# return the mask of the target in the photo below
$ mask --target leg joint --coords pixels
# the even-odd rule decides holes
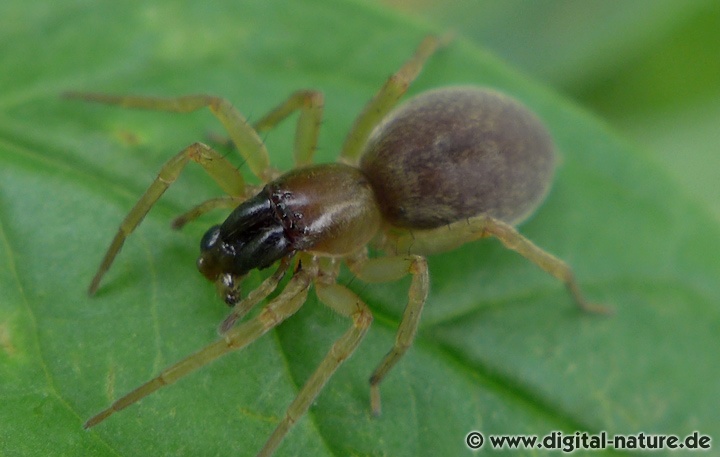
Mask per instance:
[[[427,271],[428,267],[426,258],[421,256],[413,256],[411,265],[410,266],[409,273],[413,274],[413,275]]]
[[[359,302],[358,310],[352,315],[353,325],[357,328],[364,329],[369,328],[373,321],[373,315],[365,305]]]
[[[295,96],[299,97],[304,108],[314,107],[323,106],[324,102],[324,94],[319,91],[311,89],[307,89],[303,90],[300,90],[295,93]]]

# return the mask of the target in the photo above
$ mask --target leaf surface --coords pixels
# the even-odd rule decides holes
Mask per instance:
[[[254,120],[298,88],[313,87],[326,93],[325,117],[317,161],[332,162],[355,115],[428,31],[382,11],[352,2],[298,2],[274,0],[254,3],[226,2],[219,4],[76,2],[46,5],[7,1],[0,16],[14,19],[0,33],[0,77],[0,419],[0,452],[6,455],[255,455],[305,380],[349,323],[317,303],[313,295],[297,315],[244,351],[229,355],[116,415],[88,432],[80,428],[86,419],[169,364],[216,339],[216,326],[227,312],[194,266],[199,236],[222,215],[209,215],[178,233],[168,229],[172,217],[221,191],[199,170],[190,166],[127,242],[94,299],[85,295],[86,287],[117,226],[169,156],[221,127],[208,112],[184,115],[132,111],[63,100],[58,95],[68,89],[170,96],[202,92],[223,95]],[[683,195],[663,172],[598,121],[564,99],[512,71],[483,50],[458,39],[431,60],[410,93],[444,85],[469,83],[493,86],[525,102],[548,124],[563,159],[555,185],[543,207],[520,230],[537,244],[571,263],[588,297],[616,308],[612,318],[578,313],[560,283],[490,239],[430,258],[431,292],[415,344],[382,386],[383,416],[370,418],[367,377],[392,343],[410,282],[368,286],[342,276],[368,303],[377,318],[364,343],[339,370],[278,450],[277,455],[464,455],[466,432],[544,434],[553,430],[622,433],[702,433],[720,437],[717,336],[719,329],[720,229],[705,207]],[[291,165],[292,121],[265,136],[275,166],[286,169]]]

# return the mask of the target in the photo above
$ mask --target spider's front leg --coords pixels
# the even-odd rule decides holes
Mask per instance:
[[[294,157],[296,167],[310,165],[316,148],[323,114],[324,97],[321,92],[313,90],[299,90],[290,95],[287,100],[283,102],[254,124],[254,128],[258,132],[269,130],[289,116],[296,110],[300,111],[297,122],[294,144]]]
[[[316,149],[322,118],[324,103],[324,97],[321,92],[313,90],[299,90],[290,95],[286,100],[277,106],[253,125],[256,132],[263,132],[271,129],[291,115],[296,111],[300,112],[298,117],[294,145],[294,152],[295,166],[298,167],[311,164],[314,153]],[[187,223],[212,210],[222,208],[233,209],[243,200],[230,196],[224,196],[203,202],[175,219],[172,224],[173,228],[180,229]],[[255,188],[248,194],[256,194],[261,188]]]
[[[133,232],[159,198],[177,178],[189,161],[199,163],[205,170],[220,186],[228,194],[235,197],[246,197],[244,180],[235,167],[216,151],[201,143],[194,143],[183,150],[164,164],[156,178],[124,219],[119,228],[98,269],[88,289],[88,293],[92,295],[96,292],[102,278],[109,268],[123,245],[127,236]]]
[[[297,126],[294,153],[296,165],[304,165],[310,163],[315,150],[322,117],[323,97],[319,91],[303,90],[294,93],[284,102],[273,109],[256,124],[255,129],[249,125],[244,116],[223,98],[207,95],[193,95],[171,98],[136,96],[121,96],[84,92],[68,92],[63,95],[68,98],[133,108],[184,113],[207,107],[222,123],[252,172],[265,183],[278,175],[270,166],[268,152],[257,132],[270,129],[296,111],[300,111]],[[198,162],[229,196],[207,200],[173,220],[173,228],[180,228],[188,222],[213,209],[234,207],[256,192],[259,188],[247,186],[239,172],[221,155],[202,143],[195,143],[182,151],[166,163],[155,180],[123,221],[89,287],[89,293],[93,295],[128,235],[132,233],[165,190],[175,181],[186,164],[190,161]]]
[[[330,280],[315,280],[315,288],[319,300],[342,316],[352,319],[352,325],[333,345],[323,360],[303,386],[295,399],[288,408],[284,416],[256,457],[270,457],[288,432],[299,418],[303,416],[314,401],[326,383],[344,361],[351,356],[366,334],[373,320],[372,314],[365,303],[355,294],[344,286],[334,283],[334,278]]]
[[[100,93],[71,91],[63,94],[66,98],[113,105],[129,108],[185,113],[192,112],[207,107],[223,125],[234,144],[254,175],[266,182],[276,177],[277,172],[270,167],[268,151],[258,133],[272,128],[296,111],[300,111],[296,129],[294,152],[295,161],[298,166],[310,164],[315,150],[323,112],[324,98],[322,93],[314,90],[299,90],[292,94],[283,102],[274,108],[252,127],[245,118],[227,99],[211,95],[200,94],[175,97],[157,97],[126,95],[113,95]]]
[[[207,107],[223,125],[239,152],[245,160],[253,174],[265,182],[274,178],[276,173],[270,166],[268,152],[262,140],[257,133],[249,124],[246,119],[230,102],[223,98],[215,96],[201,94],[176,97],[157,97],[126,95],[114,95],[98,93],[69,91],[62,95],[67,98],[131,108],[182,113],[192,112]]]
[[[313,259],[307,258],[305,263],[298,269],[280,294],[274,299],[254,318],[241,324],[224,334],[220,339],[162,371],[159,375],[117,400],[109,407],[89,419],[84,425],[86,429],[94,426],[105,420],[111,415],[135,403],[150,394],[163,387],[173,383],[193,371],[204,366],[228,352],[244,348],[297,312],[305,302],[309,288],[317,274],[317,265]]]

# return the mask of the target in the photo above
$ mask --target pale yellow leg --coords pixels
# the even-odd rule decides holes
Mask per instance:
[[[424,39],[416,50],[414,55],[394,74],[389,78],[383,86],[365,107],[355,121],[345,140],[339,160],[349,164],[356,164],[369,136],[373,129],[392,109],[407,90],[412,81],[417,77],[426,61],[444,42],[436,36],[429,36]]]
[[[446,251],[474,240],[492,235],[497,238],[508,248],[517,252],[540,267],[548,273],[560,280],[565,284],[579,308],[587,312],[606,314],[613,312],[610,308],[589,302],[585,299],[577,283],[571,268],[563,261],[537,246],[518,232],[514,227],[497,219],[487,216],[477,216],[435,229],[420,231],[400,231],[396,233],[389,233],[382,248],[390,252],[401,253],[413,253],[425,255],[433,253]]]
[[[205,170],[220,186],[227,193],[234,196],[244,196],[245,186],[243,178],[233,165],[217,152],[202,143],[196,143],[187,147],[163,165],[157,177],[123,220],[90,285],[88,291],[91,295],[95,293],[103,276],[109,268],[128,235],[134,231],[158,199],[177,178],[189,161],[199,163]]]
[[[281,260],[279,265],[274,274],[266,279],[256,288],[249,293],[246,298],[237,303],[229,315],[221,324],[219,328],[219,334],[226,334],[235,324],[239,320],[243,318],[255,305],[264,299],[275,290],[287,271],[291,263],[291,259],[286,257]]]
[[[268,304],[257,317],[241,324],[227,333],[223,337],[165,370],[157,376],[116,401],[109,407],[88,420],[84,425],[85,428],[93,427],[111,415],[131,405],[164,386],[171,384],[193,371],[211,362],[221,356],[231,351],[240,349],[250,344],[292,315],[300,308],[305,301],[309,287],[317,274],[317,267],[313,264],[307,269],[301,269],[297,271],[280,295]]]
[[[379,385],[390,370],[405,353],[412,343],[418,328],[422,309],[427,297],[429,286],[429,277],[427,263],[424,257],[413,255],[406,256],[392,256],[373,259],[359,258],[348,262],[351,271],[360,279],[366,282],[388,282],[395,281],[408,274],[413,275],[408,295],[408,302],[399,325],[394,346],[383,359],[370,377],[371,410],[374,415],[379,415],[381,411]]]
[[[120,96],[98,93],[74,92],[68,92],[63,95],[67,98],[121,106],[128,108],[132,108],[183,113],[191,112],[207,107],[222,123],[239,152],[245,160],[253,174],[266,183],[278,174],[270,168],[268,152],[262,140],[254,129],[248,123],[244,116],[228,101],[219,97],[201,94],[176,97],[171,98],[124,95]]]
[[[241,196],[223,196],[207,200],[197,205],[174,219],[171,225],[173,229],[180,229],[190,222],[196,219],[206,213],[216,209],[234,209],[247,198],[255,194],[254,187],[248,186],[247,185],[245,195]]]
[[[300,111],[296,128],[294,147],[294,155],[296,166],[304,166],[312,163],[313,155],[316,149],[322,118],[324,102],[324,97],[322,93],[314,90],[301,90],[294,93],[285,101],[272,110],[265,116],[253,125],[257,132],[269,130],[297,110]]]
[[[512,226],[494,218],[487,218],[486,232],[500,240],[506,247],[515,251],[534,263],[550,274],[563,282],[579,307],[586,312],[607,314],[611,312],[610,308],[588,302],[582,294],[571,269],[565,262],[540,248],[523,236]]]
[[[284,417],[278,425],[260,452],[256,457],[270,457],[284,437],[300,417],[306,412],[317,396],[322,388],[343,361],[347,359],[355,350],[365,335],[372,321],[372,315],[367,307],[358,296],[345,287],[337,284],[324,284],[317,281],[315,285],[318,297],[322,302],[342,315],[352,319],[353,325],[335,342],[326,356],[315,371],[306,382],[288,409]]]

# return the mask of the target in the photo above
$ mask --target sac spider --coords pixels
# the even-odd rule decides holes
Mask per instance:
[[[349,329],[338,339],[295,398],[258,456],[270,456],[293,425],[307,410],[337,367],[355,351],[374,318],[365,303],[345,286],[337,283],[339,262],[345,262],[356,278],[369,283],[396,281],[406,275],[412,275],[407,304],[393,346],[369,378],[372,414],[381,413],[379,384],[412,344],[428,292],[429,278],[425,255],[452,249],[472,240],[493,236],[565,283],[576,303],[587,311],[605,310],[584,300],[569,266],[535,245],[512,228],[533,212],[548,192],[554,171],[554,146],[541,121],[520,103],[501,93],[476,87],[455,87],[434,90],[415,97],[393,112],[392,110],[432,53],[441,45],[441,39],[426,37],[413,55],[383,86],[357,118],[343,145],[338,163],[311,165],[323,109],[323,94],[313,90],[298,91],[252,126],[227,100],[203,94],[174,98],[156,98],[75,92],[66,94],[70,98],[134,108],[187,113],[207,106],[220,121],[254,175],[265,184],[261,189],[246,185],[240,173],[221,155],[203,143],[193,143],[168,161],[122,223],[88,289],[92,295],[126,239],[190,161],[200,164],[229,196],[208,200],[173,221],[176,228],[214,208],[235,208],[223,223],[210,228],[200,241],[199,271],[215,284],[224,302],[234,307],[220,327],[221,337],[121,398],[85,423],[85,429],[227,353],[245,347],[298,311],[313,286],[320,301],[353,322]],[[297,110],[299,114],[294,146],[295,169],[281,176],[269,166],[269,155],[258,133],[271,128]],[[275,272],[241,299],[241,280],[250,270],[267,268],[277,264]],[[251,308],[270,295],[288,271],[293,271],[288,284],[254,318],[241,321]],[[371,242],[388,256],[369,259],[366,246]]]

